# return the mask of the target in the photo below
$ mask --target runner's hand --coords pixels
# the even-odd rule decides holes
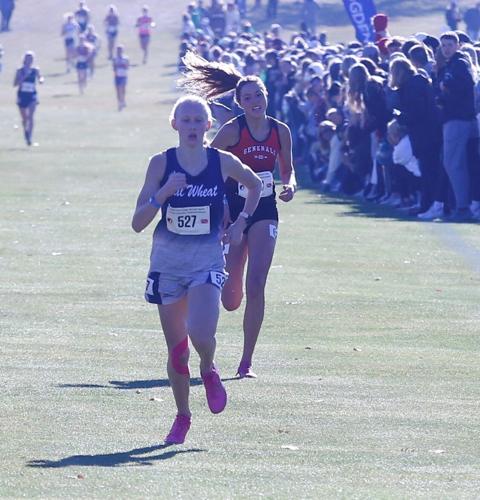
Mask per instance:
[[[224,243],[234,245],[238,245],[242,242],[243,232],[246,226],[245,218],[240,217],[226,229],[224,238],[223,239]]]
[[[292,200],[294,196],[295,191],[295,187],[293,185],[285,184],[287,185],[283,185],[283,189],[279,195],[279,197],[282,201],[287,202]]]
[[[182,173],[176,172],[172,172],[169,177],[162,189],[166,198],[167,198],[175,194],[178,190],[183,188],[187,186],[186,175]]]

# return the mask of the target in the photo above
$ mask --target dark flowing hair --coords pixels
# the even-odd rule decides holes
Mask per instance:
[[[212,100],[229,92],[235,89],[235,100],[239,105],[241,90],[244,85],[252,82],[257,84],[266,95],[268,94],[265,86],[263,82],[258,76],[252,75],[244,76],[236,70],[234,66],[229,64],[217,62],[210,62],[197,55],[192,52],[187,52],[182,59],[184,66],[184,73],[177,83],[179,87],[186,91],[200,96],[208,100]]]

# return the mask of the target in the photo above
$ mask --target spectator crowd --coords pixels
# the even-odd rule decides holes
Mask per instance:
[[[480,165],[478,121],[480,114],[480,53],[479,30],[467,29],[468,34],[457,29],[460,16],[456,14],[457,24],[437,38],[423,31],[407,38],[390,34],[387,14],[377,14],[371,19],[375,32],[375,42],[365,44],[355,41],[347,43],[329,43],[326,32],[319,32],[303,19],[297,32],[287,37],[278,23],[263,32],[257,32],[246,17],[245,1],[228,0],[226,6],[220,0],[213,0],[207,5],[201,0],[189,4],[182,19],[179,66],[182,71],[182,57],[190,50],[209,61],[230,64],[246,75],[259,75],[268,90],[268,114],[287,123],[291,129],[296,167],[307,167],[312,179],[322,191],[361,197],[370,201],[387,205],[424,220],[444,219],[462,222],[480,219]],[[211,104],[215,115],[221,123],[240,113],[230,94]],[[313,0],[304,0],[303,13],[308,6]]]

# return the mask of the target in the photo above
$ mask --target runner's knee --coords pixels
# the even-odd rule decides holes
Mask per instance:
[[[228,311],[233,311],[239,308],[242,302],[243,296],[243,292],[239,292],[241,293],[228,293],[222,294],[222,304],[224,308]]]
[[[190,375],[188,364],[189,356],[188,337],[186,337],[174,347],[170,350],[169,355],[170,361],[172,366],[177,373],[183,375]]]

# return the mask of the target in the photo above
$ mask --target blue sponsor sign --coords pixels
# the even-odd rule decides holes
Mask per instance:
[[[373,42],[375,37],[375,33],[370,19],[376,14],[376,8],[374,0],[344,0],[344,4],[348,14],[355,29],[357,40],[363,43]]]

